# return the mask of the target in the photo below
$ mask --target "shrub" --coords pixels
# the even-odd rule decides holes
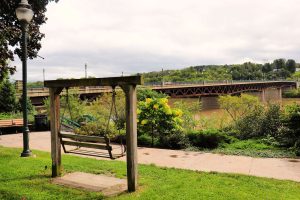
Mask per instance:
[[[9,80],[8,78],[5,78],[1,84],[0,85],[0,112],[9,113],[7,112],[12,112],[16,111],[16,104],[17,106],[16,99],[16,94],[15,89],[13,85]]]
[[[256,108],[246,114],[241,118],[236,121],[235,126],[234,126],[237,131],[237,137],[240,139],[246,139],[258,137],[262,136],[261,133],[261,132],[262,123],[264,115],[263,111],[263,107],[258,105]]]
[[[279,104],[270,104],[264,114],[261,124],[261,134],[265,136],[273,137],[277,135],[279,130],[282,126],[282,121],[281,116],[282,118],[282,112]]]
[[[209,130],[193,131],[187,133],[187,136],[191,145],[200,148],[204,148],[211,149],[216,148],[222,144],[225,143],[230,143],[233,139],[233,138],[224,133],[219,131],[220,130],[212,129],[207,129]]]
[[[188,147],[189,145],[189,141],[185,134],[183,132],[179,131],[172,134],[166,135],[164,135],[160,137],[159,138],[158,144],[160,147],[174,149],[183,149]]]
[[[158,137],[160,141],[163,141],[165,137],[169,136],[177,132],[182,130],[181,126],[182,122],[181,115],[182,117],[182,111],[178,109],[172,109],[168,104],[168,98],[148,98],[144,101],[139,102],[138,107],[138,134],[146,134],[151,135],[153,141],[155,137]]]
[[[195,102],[185,102],[182,100],[174,102],[174,107],[183,111],[182,119],[183,121],[183,125],[182,125],[185,130],[192,130],[196,128],[197,124],[198,124],[196,119],[195,118],[195,114],[200,111],[201,107],[201,103],[199,101]]]
[[[137,94],[137,100],[140,101],[144,101],[148,98],[168,98],[168,96],[166,94],[160,93],[150,89],[138,89]]]
[[[300,105],[296,104],[292,104],[294,105],[289,105],[285,107],[285,111],[282,120],[283,126],[279,129],[278,134],[276,138],[280,143],[281,145],[289,147],[293,147],[297,149],[299,145],[297,145],[300,140]]]
[[[289,98],[299,98],[300,96],[300,90],[298,87],[297,89],[293,89],[286,91],[282,94],[284,96],[282,97]]]
[[[146,134],[140,134],[142,135],[138,135],[138,145],[142,146],[146,146],[148,147],[152,146],[152,138],[150,135]],[[155,141],[153,141],[154,144],[153,145],[156,146],[158,142],[158,140],[156,137]]]

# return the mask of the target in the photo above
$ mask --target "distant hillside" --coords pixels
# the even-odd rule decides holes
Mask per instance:
[[[164,79],[164,82],[188,82],[209,81],[232,80],[267,80],[290,79],[296,75],[300,75],[296,72],[296,68],[300,67],[294,60],[290,59],[277,59],[270,63],[260,64],[248,62],[242,64],[226,65],[211,65],[193,66],[186,68],[178,70],[169,70],[159,71],[153,72],[143,73],[145,82],[147,83],[152,82],[160,82]]]

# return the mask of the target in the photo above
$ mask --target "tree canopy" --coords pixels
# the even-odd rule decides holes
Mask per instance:
[[[270,63],[261,64],[250,62],[246,62],[242,64],[220,65],[209,65],[193,66],[186,68],[178,70],[167,70],[154,72],[144,73],[144,79],[146,83],[154,83],[158,84],[162,82],[162,79],[165,83],[168,82],[194,82],[213,81],[236,80],[274,80],[292,78],[295,72],[297,67],[299,68],[300,66],[295,60],[291,59],[286,60],[286,59],[281,58],[277,59]]]
[[[0,81],[4,79],[4,74],[7,73],[13,74],[16,70],[16,67],[9,64],[9,61],[14,61],[14,54],[17,54],[20,58],[21,52],[19,43],[21,35],[21,31],[20,24],[16,18],[15,11],[20,1],[12,0],[2,0],[0,3]],[[33,19],[28,28],[29,33],[28,48],[28,57],[31,59],[36,57],[38,52],[41,48],[41,39],[46,35],[40,32],[40,26],[45,23],[47,19],[45,15],[46,7],[49,2],[53,1],[58,2],[58,0],[30,0],[28,1],[32,8],[34,15]]]

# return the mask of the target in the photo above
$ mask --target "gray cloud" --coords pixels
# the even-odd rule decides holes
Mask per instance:
[[[46,68],[46,79],[54,79],[60,77],[73,77],[78,78],[84,76],[84,64],[88,63],[89,75],[96,76],[111,76],[120,75],[122,71],[126,74],[156,70],[160,70],[162,67],[172,69],[193,65],[210,64],[222,64],[239,63],[247,61],[261,62],[281,57],[293,58],[300,62],[300,19],[297,15],[300,5],[297,0],[251,0],[226,0],[222,1],[192,0],[181,1],[177,0],[130,0],[126,1],[122,0],[90,0],[85,2],[78,0],[65,0],[55,4],[51,4],[48,9],[47,15],[49,19],[42,29],[46,34],[40,54],[46,58],[45,60],[37,59],[29,62],[29,80],[42,80],[42,69]],[[18,73],[13,77],[19,80],[21,76],[20,63],[17,59]]]

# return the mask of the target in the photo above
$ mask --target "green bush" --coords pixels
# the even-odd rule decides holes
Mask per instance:
[[[159,137],[158,145],[161,147],[165,148],[176,149],[183,149],[188,147],[189,145],[189,141],[185,134],[179,131],[172,134],[166,135]]]
[[[264,118],[264,112],[263,107],[258,105],[256,108],[246,114],[241,118],[236,121],[235,126],[234,126],[237,131],[237,137],[240,139],[247,139],[259,137],[263,136],[261,134],[262,122]]]
[[[278,134],[277,136],[276,134],[276,138],[280,143],[282,145],[288,147],[292,147],[296,149],[300,149],[298,144],[300,140],[300,105],[296,104],[292,104],[294,105],[289,105],[285,107],[285,111],[282,120],[283,126],[279,129]]]
[[[182,130],[182,111],[178,109],[172,109],[168,104],[168,98],[148,98],[144,101],[139,101],[138,106],[138,135],[145,134],[151,135],[152,139],[157,138],[163,143],[167,137],[173,137],[170,135],[176,134],[177,132]]]
[[[279,104],[270,104],[264,114],[263,118],[261,122],[261,134],[268,137],[274,137],[279,134],[278,133],[279,130],[282,126],[282,111]]]
[[[168,98],[168,96],[166,94],[160,93],[150,89],[138,89],[137,94],[137,100],[140,101],[144,101],[148,98]]]
[[[264,150],[273,148],[275,148],[270,145],[265,144],[263,141],[259,140],[256,140],[251,139],[247,140],[238,140],[227,145],[226,144],[226,148],[231,149],[248,150],[246,149],[257,150]]]
[[[5,113],[13,112],[17,111],[16,106],[17,106],[16,97],[16,93],[15,89],[13,85],[9,80],[8,78],[5,78],[1,84],[0,85],[0,112]]]
[[[138,139],[138,145],[141,146],[145,146],[149,147],[152,146],[152,138],[150,135],[146,134],[140,134],[142,135],[138,135],[137,141]],[[157,141],[156,137],[155,140],[156,141]],[[153,147],[154,145],[153,143]],[[154,140],[153,142],[154,143]]]
[[[226,134],[215,129],[207,129],[209,130],[193,131],[187,133],[187,136],[191,145],[199,148],[210,149],[216,148],[225,143],[230,143],[233,139],[233,137],[231,137]]]
[[[300,96],[300,89],[299,88],[297,89],[293,89],[286,91],[282,94],[284,96],[282,97],[289,98],[299,98]]]

